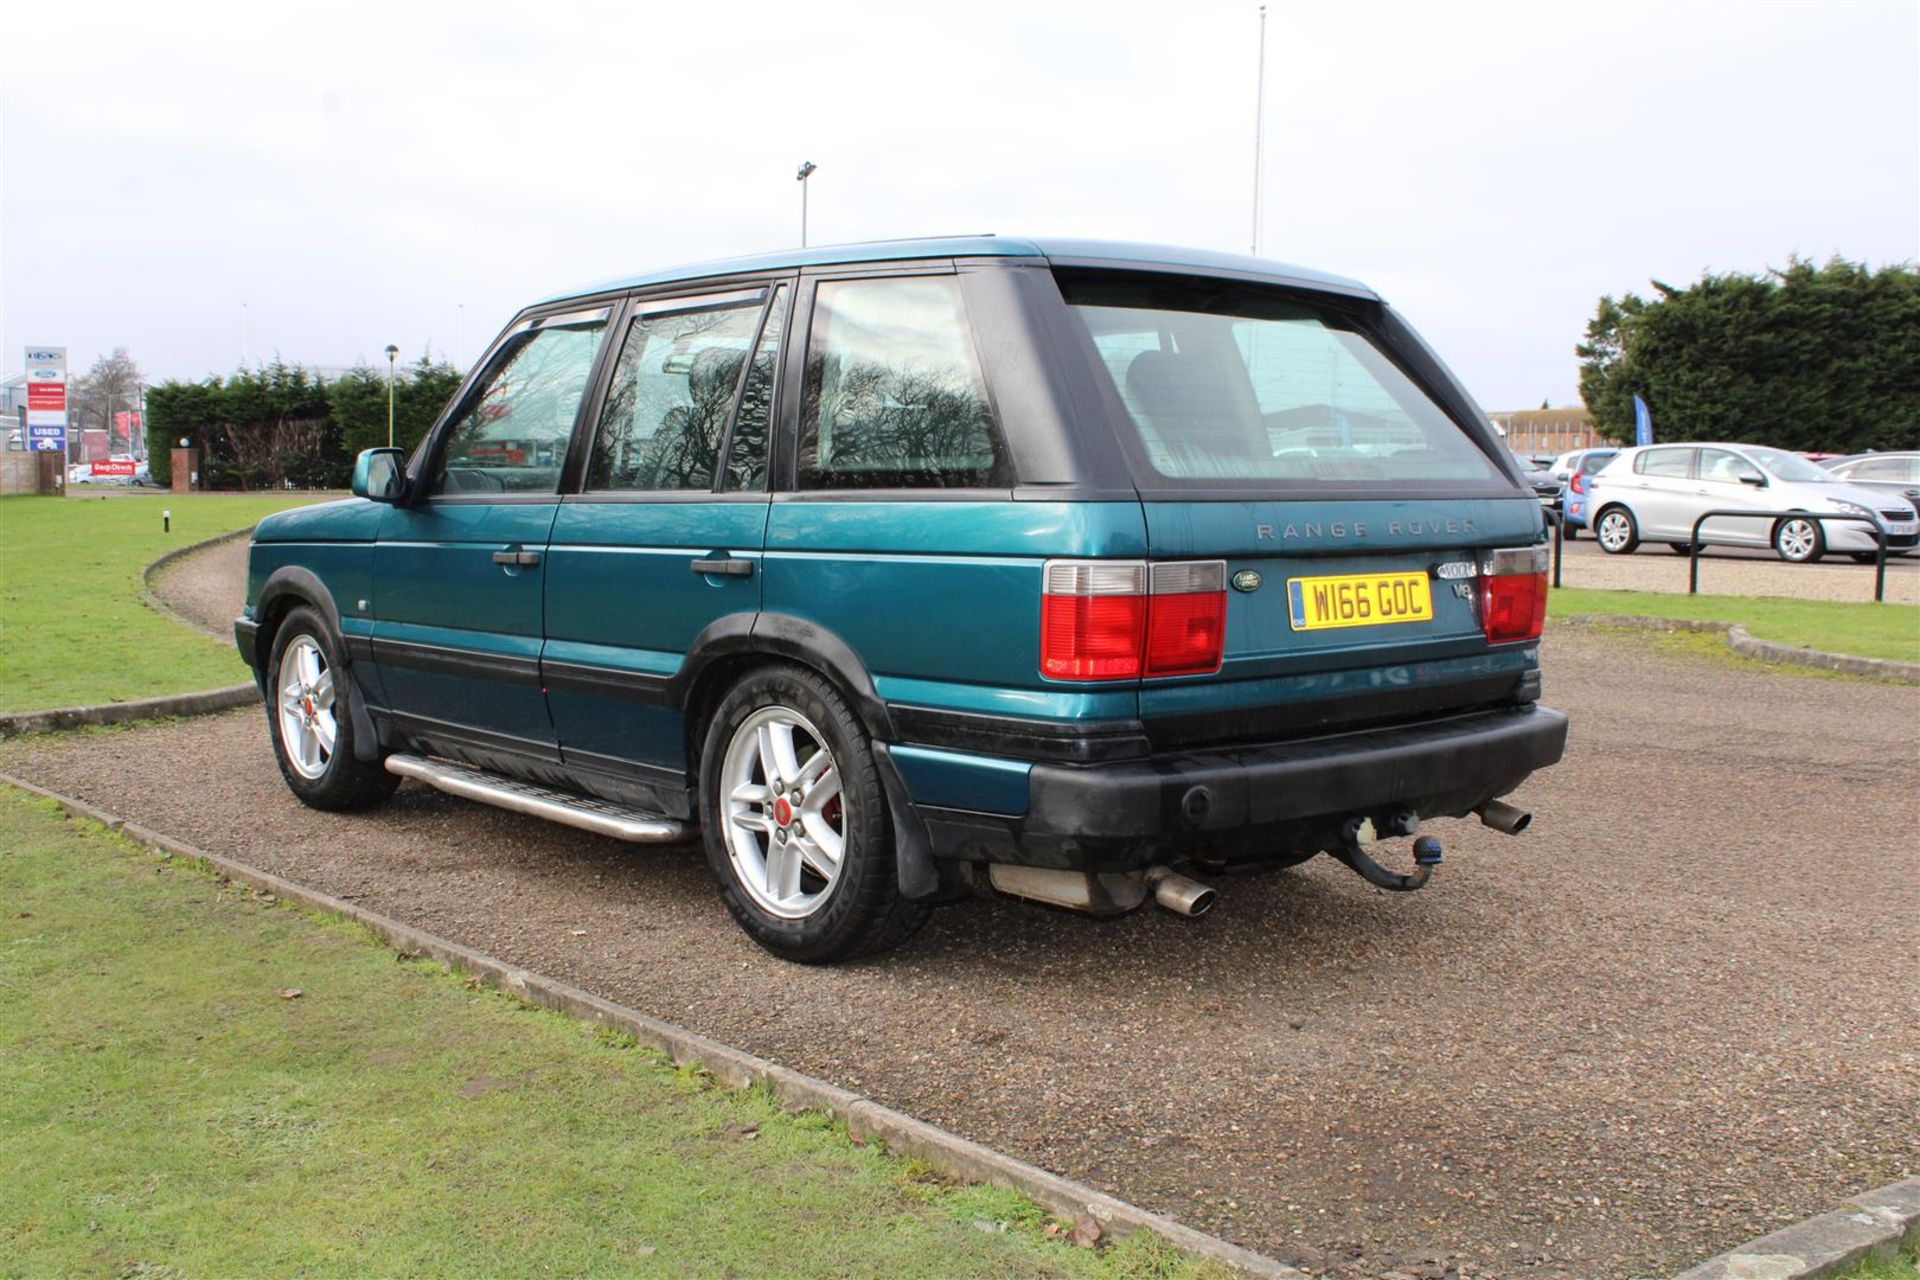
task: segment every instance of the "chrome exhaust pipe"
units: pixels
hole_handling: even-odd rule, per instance
[[[1147,871],[1146,880],[1158,905],[1175,913],[1191,918],[1203,917],[1214,905],[1218,895],[1213,888],[1179,874],[1164,866],[1155,866]]]
[[[1527,829],[1533,819],[1531,813],[1496,799],[1488,802],[1475,811],[1484,825],[1509,835],[1519,835]]]

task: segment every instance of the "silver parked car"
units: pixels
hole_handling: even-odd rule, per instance
[[[1849,484],[1799,455],[1775,448],[1740,444],[1670,444],[1625,449],[1589,483],[1594,534],[1605,552],[1632,553],[1642,541],[1658,541],[1685,555],[1695,521],[1707,511],[1727,509],[1773,512],[1843,513],[1872,516],[1884,530],[1890,554],[1910,552],[1920,541],[1920,516],[1900,497]],[[1831,549],[1867,563],[1875,559],[1876,532],[1861,521],[1822,521],[1790,515],[1777,519],[1731,517],[1709,520],[1701,532],[1709,543],[1773,548],[1787,562],[1817,561]]]
[[[1920,509],[1920,451],[1892,451],[1855,455],[1825,460],[1820,465],[1848,484],[1899,495]]]

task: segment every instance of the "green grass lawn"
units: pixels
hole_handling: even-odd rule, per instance
[[[194,866],[161,858],[15,790],[0,788],[0,1208],[0,1273],[122,1276],[347,1274],[378,1275],[1182,1276],[1218,1275],[1145,1233],[1094,1253],[1048,1237],[1046,1213],[1020,1195],[945,1181],[921,1164],[853,1143],[822,1113],[788,1113],[765,1091],[727,1092],[621,1037],[464,983],[432,963],[399,960],[362,929],[271,902]]]
[[[1831,652],[1920,663],[1920,606],[1870,603],[1844,603],[1733,596],[1690,596],[1661,593],[1562,588],[1551,592],[1549,617],[1577,614],[1608,614],[1738,623],[1756,638]]]
[[[222,643],[156,613],[141,602],[142,568],[165,552],[228,531],[250,527],[268,513],[315,500],[312,495],[195,495],[102,498],[10,497],[0,501],[0,711],[30,710],[138,699],[238,683],[248,676],[231,643]],[[172,532],[162,533],[162,510],[172,511]]]
[[[1868,1261],[1842,1274],[1837,1280],[1920,1280],[1920,1247],[1910,1247],[1889,1261]]]

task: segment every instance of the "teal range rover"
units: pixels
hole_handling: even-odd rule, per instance
[[[1382,888],[1420,888],[1442,853],[1423,820],[1470,816],[1517,834],[1529,815],[1499,799],[1563,753],[1567,720],[1539,703],[1546,558],[1540,506],[1469,395],[1392,308],[1357,282],[1253,258],[1132,244],[974,236],[813,249],[664,270],[531,305],[500,334],[417,450],[369,450],[356,461],[353,499],[273,515],[257,528],[237,645],[261,682],[277,764],[300,800],[330,810],[379,804],[403,778],[633,842],[700,836],[726,904],[749,934],[778,956],[815,963],[880,950],[907,938],[934,905],[986,887],[1060,907],[1115,914],[1153,900],[1191,916],[1212,905],[1211,877],[1332,854]],[[1382,865],[1381,843],[1403,837],[1408,872]]]

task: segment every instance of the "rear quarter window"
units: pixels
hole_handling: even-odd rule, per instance
[[[822,281],[817,287],[807,357],[799,447],[799,482],[802,489],[998,488],[1010,485],[1010,464],[984,384],[958,281],[950,276]]]

